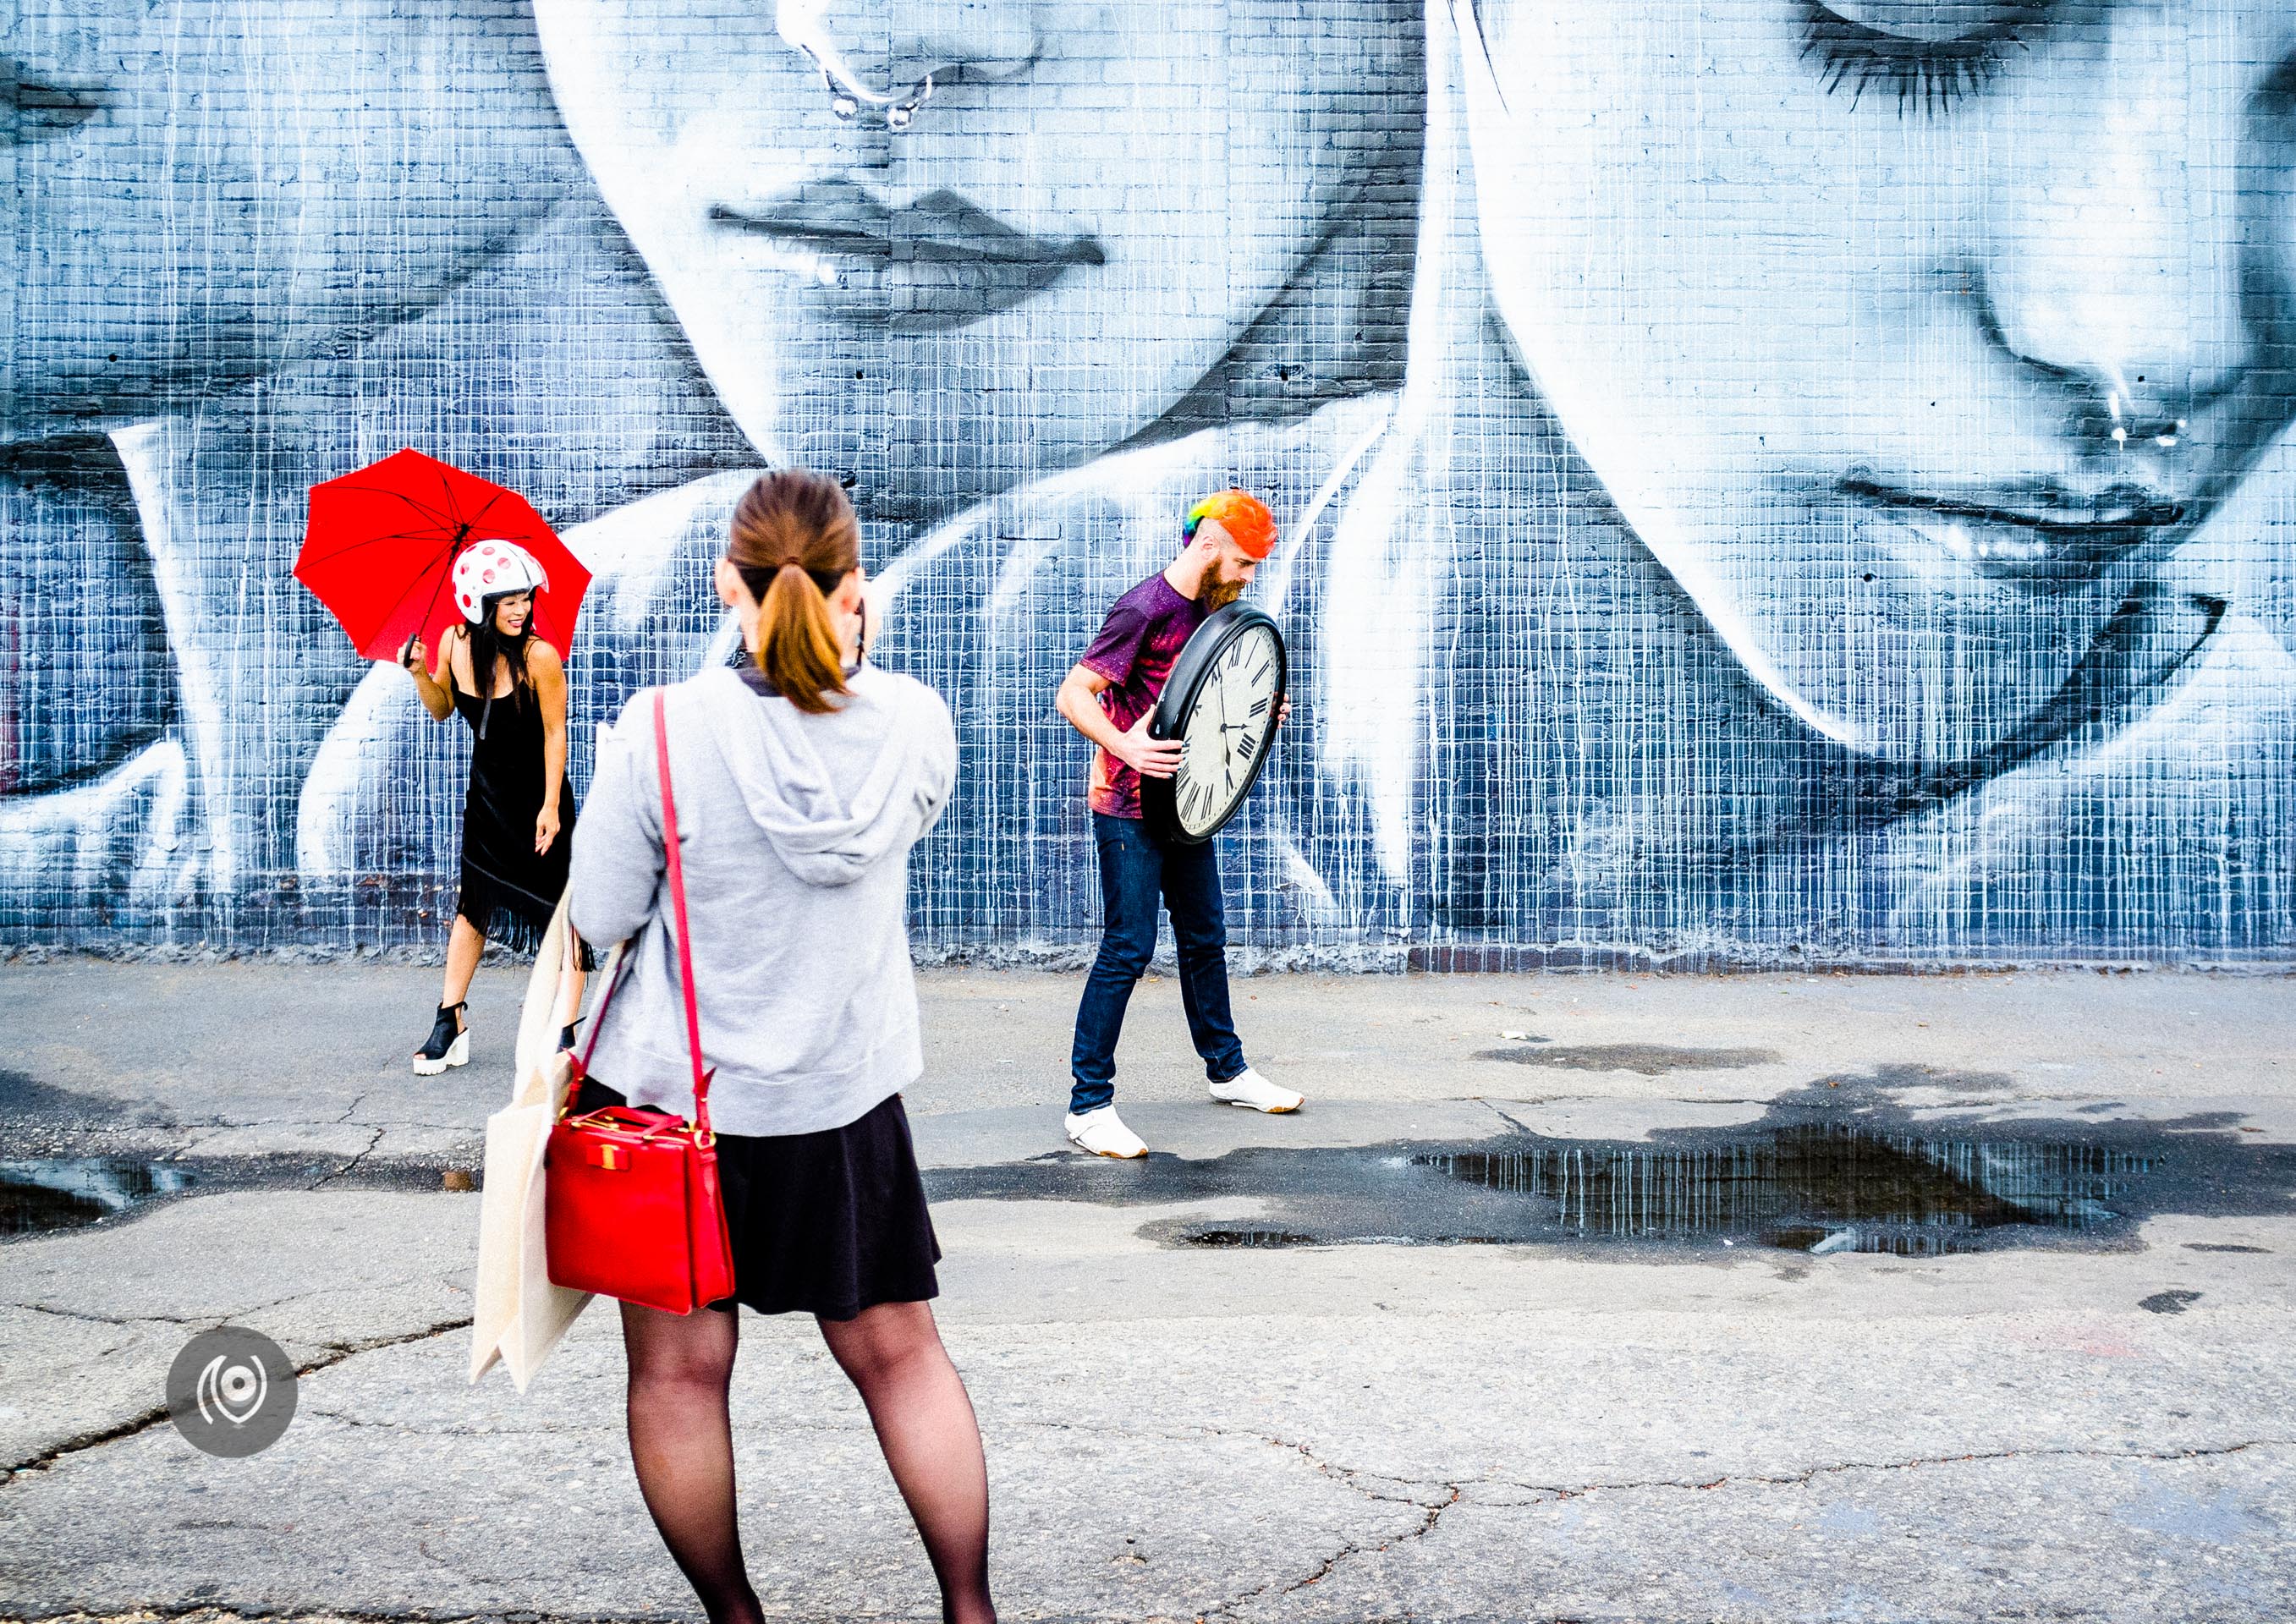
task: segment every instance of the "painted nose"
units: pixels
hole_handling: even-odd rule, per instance
[[[2240,386],[2279,347],[2291,311],[2286,199],[2290,148],[2283,71],[2236,30],[2199,29],[2168,8],[2132,5],[2057,42],[2059,60],[2080,71],[2079,86],[2042,67],[2005,91],[2013,103],[1999,144],[1981,277],[1994,337],[2030,368],[2065,387],[2077,401],[2079,431],[2111,442],[2173,444],[2182,422]]]
[[[778,0],[775,23],[784,41],[815,60],[848,94],[876,106],[897,103],[930,78],[938,86],[1008,79],[1026,71],[1042,48],[1029,5],[1006,0],[968,0],[964,4],[840,4],[834,0]]]

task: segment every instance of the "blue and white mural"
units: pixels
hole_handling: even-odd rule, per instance
[[[2286,962],[2296,956],[2296,11],[2261,0],[1489,0],[958,4],[460,0],[434,9],[349,0],[322,38],[289,1],[26,0],[12,34],[14,266],[0,511],[0,940],[111,947],[422,946],[451,907],[463,740],[424,718],[401,671],[365,667],[289,576],[307,486],[410,443],[525,491],[599,572],[570,663],[577,745],[635,689],[728,652],[706,570],[750,469],[796,460],[849,479],[892,611],[880,654],[943,688],[965,734],[962,790],[914,882],[920,940],[942,952],[1057,951],[1092,928],[1083,746],[1051,710],[1051,691],[1113,595],[1166,560],[1188,500],[1232,481],[1267,496],[1284,531],[1259,588],[1295,652],[1297,723],[1230,846],[1235,936],[1276,964]]]

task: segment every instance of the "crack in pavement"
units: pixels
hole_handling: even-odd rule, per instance
[[[30,1473],[45,1473],[62,1460],[144,1432],[168,1418],[168,1407],[164,1404],[104,1428],[73,1436],[34,1456],[0,1470],[0,1485],[8,1485]],[[295,1373],[299,1380],[362,1353],[429,1339],[472,1325],[474,1317],[466,1316],[411,1332],[347,1343],[320,1341],[318,1345],[332,1350],[326,1355],[297,1366]],[[214,1322],[218,1325],[229,1323],[228,1316]]]
[[[1368,1550],[1378,1554],[1425,1538],[1433,1531],[1445,1512],[1462,1498],[1463,1484],[1448,1480],[1439,1484],[1439,1497],[1430,1499],[1376,1492],[1356,1480],[1364,1476],[1408,1488],[1433,1480],[1400,1478],[1367,1472],[1324,1459],[1308,1443],[1259,1432],[1237,1433],[1226,1429],[1207,1427],[1200,1430],[1218,1436],[1249,1436],[1278,1449],[1297,1454],[1322,1476],[1374,1503],[1412,1505],[1422,1513],[1420,1522],[1373,1546],[1348,1539],[1311,1572],[1287,1584],[1274,1579],[1201,1615],[1199,1624],[1218,1618],[1231,1618],[1247,1603],[1271,1596],[1279,1599],[1320,1583],[1346,1561]]]
[[[84,1322],[107,1325],[118,1327],[130,1327],[147,1323],[163,1323],[179,1325],[221,1324],[209,1316],[184,1316],[154,1314],[122,1316],[103,1315],[91,1311],[67,1309],[37,1303],[9,1302],[0,1306],[12,1310],[47,1315]]]
[[[1536,1136],[1533,1130],[1499,1107],[1489,1099],[1482,1096],[1473,1096],[1475,1103],[1480,1103],[1497,1116],[1518,1134]],[[1535,1103],[1542,1102],[1529,1102]]]
[[[1406,1495],[1382,1494],[1365,1487],[1357,1479],[1374,1478],[1386,1483],[1400,1484],[1407,1488],[1435,1484],[1435,1480],[1407,1479],[1349,1467],[1322,1458],[1308,1443],[1258,1432],[1236,1433],[1226,1429],[1206,1427],[1198,1430],[1220,1436],[1250,1436],[1277,1448],[1297,1453],[1318,1472],[1370,1500],[1391,1504],[1409,1505],[1426,1509],[1428,1500]],[[1447,1482],[1441,1485],[1447,1489],[1453,1486]]]
[[[299,1416],[328,1420],[350,1428],[381,1430],[424,1438],[540,1437],[595,1433],[622,1434],[626,1425],[621,1422],[592,1423],[558,1423],[545,1426],[525,1427],[424,1426],[410,1423],[360,1417],[341,1410],[312,1408],[299,1411]]]
[[[1384,1553],[1398,1546],[1416,1542],[1432,1534],[1445,1512],[1460,1501],[1464,1489],[1458,1483],[1447,1483],[1447,1497],[1437,1504],[1423,1506],[1423,1519],[1420,1526],[1370,1548],[1374,1554]],[[1279,1596],[1289,1595],[1320,1583],[1349,1558],[1364,1554],[1366,1547],[1350,1543],[1324,1561],[1316,1572],[1274,1593]]]
[[[1711,1480],[1643,1480],[1562,1487],[1501,1478],[1464,1479],[1469,1487],[1491,1486],[1518,1489],[1560,1502],[1598,1492],[1657,1489],[1710,1490],[1741,1484],[1766,1487],[1804,1486],[1818,1477],[1859,1472],[1900,1472],[1936,1466],[2024,1459],[2078,1458],[2167,1462],[2227,1456],[2259,1448],[2296,1447],[2296,1437],[2256,1439],[2226,1445],[2158,1450],[2066,1448],[2027,1448],[1972,1452],[1961,1455],[1915,1457],[1898,1461],[1827,1463],[1792,1474],[1726,1473]]]
[[[366,1146],[345,1162],[305,1187],[307,1193],[318,1190],[331,1180],[348,1174],[380,1144],[387,1131],[380,1127],[371,1129],[371,1136]]]
[[[184,1315],[153,1314],[110,1316],[90,1310],[64,1308],[40,1302],[11,1301],[0,1304],[3,1308],[127,1328],[147,1324],[162,1324],[211,1328],[229,1325],[274,1308],[341,1292],[345,1288],[326,1288],[322,1290],[299,1292],[264,1302],[236,1307],[221,1315]],[[388,1290],[429,1282],[387,1282],[373,1289]],[[336,1347],[335,1343],[321,1341],[321,1347]]]
[[[1354,1540],[1344,1541],[1339,1549],[1322,1560],[1314,1571],[1287,1583],[1272,1579],[1202,1614],[1200,1624],[1219,1618],[1233,1618],[1246,1604],[1263,1599],[1281,1599],[1321,1583],[1347,1561],[1367,1553],[1377,1554],[1425,1538],[1434,1531],[1445,1512],[1461,1500],[1464,1485],[1446,1482],[1444,1497],[1431,1505],[1411,1502],[1396,1502],[1419,1505],[1423,1514],[1419,1524],[1371,1546]]]
[[[1202,1620],[1233,1617],[1250,1602],[1286,1597],[1322,1582],[1350,1559],[1366,1554],[1376,1554],[1427,1538],[1436,1530],[1444,1514],[1473,1488],[1491,1486],[1522,1489],[1542,1497],[1529,1505],[1553,1505],[1599,1492],[1660,1489],[1707,1490],[1739,1484],[1768,1487],[1800,1487],[1823,1476],[1847,1472],[1905,1471],[1931,1466],[2030,1458],[2086,1458],[2165,1462],[2226,1456],[2258,1448],[2296,1447],[2296,1439],[2270,1438],[2176,1450],[2113,1450],[2075,1448],[2033,1448],[1974,1452],[1959,1456],[1915,1457],[1902,1461],[1829,1463],[1791,1475],[1726,1474],[1710,1480],[1651,1480],[1588,1484],[1569,1489],[1500,1478],[1463,1478],[1441,1482],[1442,1497],[1432,1502],[1374,1493],[1352,1480],[1362,1474],[1410,1486],[1435,1480],[1386,1477],[1324,1461],[1308,1445],[1264,1434],[1252,1434],[1273,1446],[1297,1451],[1321,1472],[1370,1499],[1419,1505],[1424,1514],[1418,1526],[1372,1546],[1352,1539],[1322,1560],[1312,1573],[1286,1584],[1270,1580],[1203,1614]]]

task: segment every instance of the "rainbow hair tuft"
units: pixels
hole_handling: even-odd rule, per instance
[[[1266,560],[1277,538],[1274,518],[1268,508],[1257,498],[1239,488],[1231,488],[1204,498],[1187,512],[1182,529],[1184,542],[1193,542],[1203,520],[1215,520],[1249,556],[1259,562]]]

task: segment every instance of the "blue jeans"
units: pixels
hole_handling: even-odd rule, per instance
[[[1115,1052],[1130,995],[1149,964],[1155,946],[1160,895],[1172,919],[1183,1002],[1193,1039],[1211,1081],[1226,1081],[1248,1066],[1233,1024],[1226,973],[1222,886],[1213,844],[1160,846],[1149,838],[1140,820],[1093,813],[1104,907],[1104,935],[1079,1005],[1071,1066],[1073,1081],[1070,1110],[1078,1114],[1109,1103],[1113,1096]]]

